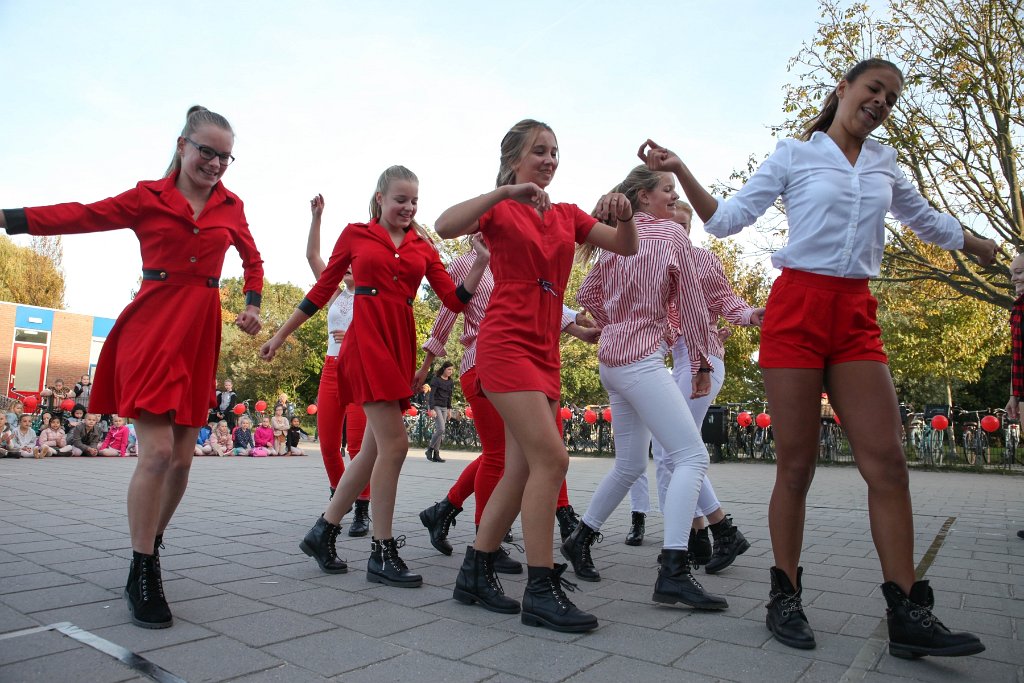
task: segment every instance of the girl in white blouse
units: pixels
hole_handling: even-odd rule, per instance
[[[927,581],[915,581],[913,520],[906,463],[901,444],[898,404],[875,316],[877,304],[868,290],[867,279],[878,275],[884,247],[886,212],[913,229],[923,241],[973,254],[983,266],[994,260],[995,243],[965,231],[954,217],[935,211],[898,168],[895,151],[868,137],[887,119],[903,88],[903,73],[890,62],[874,58],[859,63],[840,81],[800,140],[785,140],[733,198],[722,202],[709,195],[676,154],[648,140],[639,153],[651,169],[674,172],[708,232],[724,238],[755,222],[782,195],[789,225],[788,244],[772,256],[773,265],[782,270],[767,303],[759,358],[771,411],[778,458],[776,481],[768,511],[775,565],[772,569],[767,625],[779,642],[802,649],[815,648],[815,639],[802,608],[800,554],[803,541],[806,496],[814,473],[819,433],[820,393],[826,389],[847,433],[858,468],[867,483],[871,531],[883,571],[891,654],[908,659],[928,655],[956,656],[974,654],[985,650],[976,635],[951,632],[929,611],[935,602]]]

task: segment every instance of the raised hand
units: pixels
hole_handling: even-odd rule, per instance
[[[609,224],[615,221],[627,222],[633,217],[633,209],[627,197],[621,193],[613,192],[605,195],[600,198],[596,206],[592,215],[604,223]]]
[[[322,194],[317,194],[314,198],[310,200],[310,206],[312,217],[317,219],[321,217],[325,206],[325,202]]]
[[[477,255],[477,260],[484,259],[489,260],[491,255],[489,249],[483,236],[481,233],[477,232],[471,237],[471,246]]]
[[[679,156],[670,150],[659,145],[650,139],[641,145],[638,151],[638,157],[646,164],[648,168],[654,171],[676,172],[681,169],[683,165]]]

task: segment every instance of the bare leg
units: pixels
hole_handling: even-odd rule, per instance
[[[364,404],[363,408],[366,415],[368,428],[372,428],[373,436],[377,450],[376,462],[373,466],[370,483],[373,499],[373,536],[378,539],[393,538],[392,524],[399,477],[408,452],[408,437],[400,408],[396,402],[377,402]],[[360,461],[364,456],[366,445],[364,440],[364,448],[352,463]],[[353,502],[363,490],[359,489],[353,497]]]
[[[193,455],[189,453],[187,448],[190,443],[194,443],[198,432],[198,428],[186,427],[179,425],[173,425],[173,436],[174,440],[172,462],[165,476],[161,504],[160,515],[157,528],[157,534],[162,534],[168,525],[186,490],[191,466],[193,462]]]
[[[763,374],[766,393],[770,407],[777,455],[776,479],[769,506],[769,526],[775,565],[787,574],[795,586],[803,538],[806,498],[815,470],[820,430],[820,396],[823,385],[823,370],[765,368]]]
[[[557,403],[548,399],[542,392],[487,393],[487,397],[499,412],[506,425],[506,462],[504,474],[486,506],[474,546],[484,552],[495,551],[516,516],[522,509],[522,526],[528,564],[537,567],[553,567],[552,549],[554,516],[559,490],[568,468],[568,456],[556,426]]]
[[[325,520],[332,524],[339,525],[346,511],[351,507],[370,481],[378,453],[378,447],[371,423],[367,421],[359,457],[351,459],[339,481],[334,495],[323,514]],[[375,504],[373,516],[377,517],[377,509]]]
[[[901,443],[900,416],[897,398],[887,364],[870,361],[857,361],[830,366],[825,373],[831,402],[840,416],[851,445],[857,466],[868,487],[869,514],[872,536],[880,560],[884,579],[896,583],[908,595],[915,580],[913,557],[913,517],[907,466]]]

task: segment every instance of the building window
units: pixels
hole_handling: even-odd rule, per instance
[[[49,332],[46,331],[16,328],[14,342],[28,343],[44,345],[48,343]]]

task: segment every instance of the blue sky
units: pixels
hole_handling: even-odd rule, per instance
[[[164,173],[188,106],[199,103],[227,116],[236,130],[235,162],[223,182],[241,197],[269,279],[309,286],[313,279],[304,258],[309,198],[319,191],[326,195],[323,246],[326,253],[345,223],[364,220],[377,176],[389,164],[405,164],[420,176],[420,220],[428,224],[449,205],[493,188],[500,138],[513,123],[528,116],[552,124],[560,142],[561,164],[549,190],[556,201],[576,202],[586,210],[636,163],[635,150],[648,136],[678,151],[707,185],[775,146],[767,126],[780,121],[787,62],[814,35],[819,9],[809,1],[707,3],[687,0],[642,2],[335,2],[160,2],[0,0],[0,28],[4,36],[4,150],[0,166],[0,207],[98,200]],[[133,233],[121,232],[64,238],[69,310],[114,318],[128,301],[142,265]],[[230,251],[224,276],[240,274],[239,259]]]

